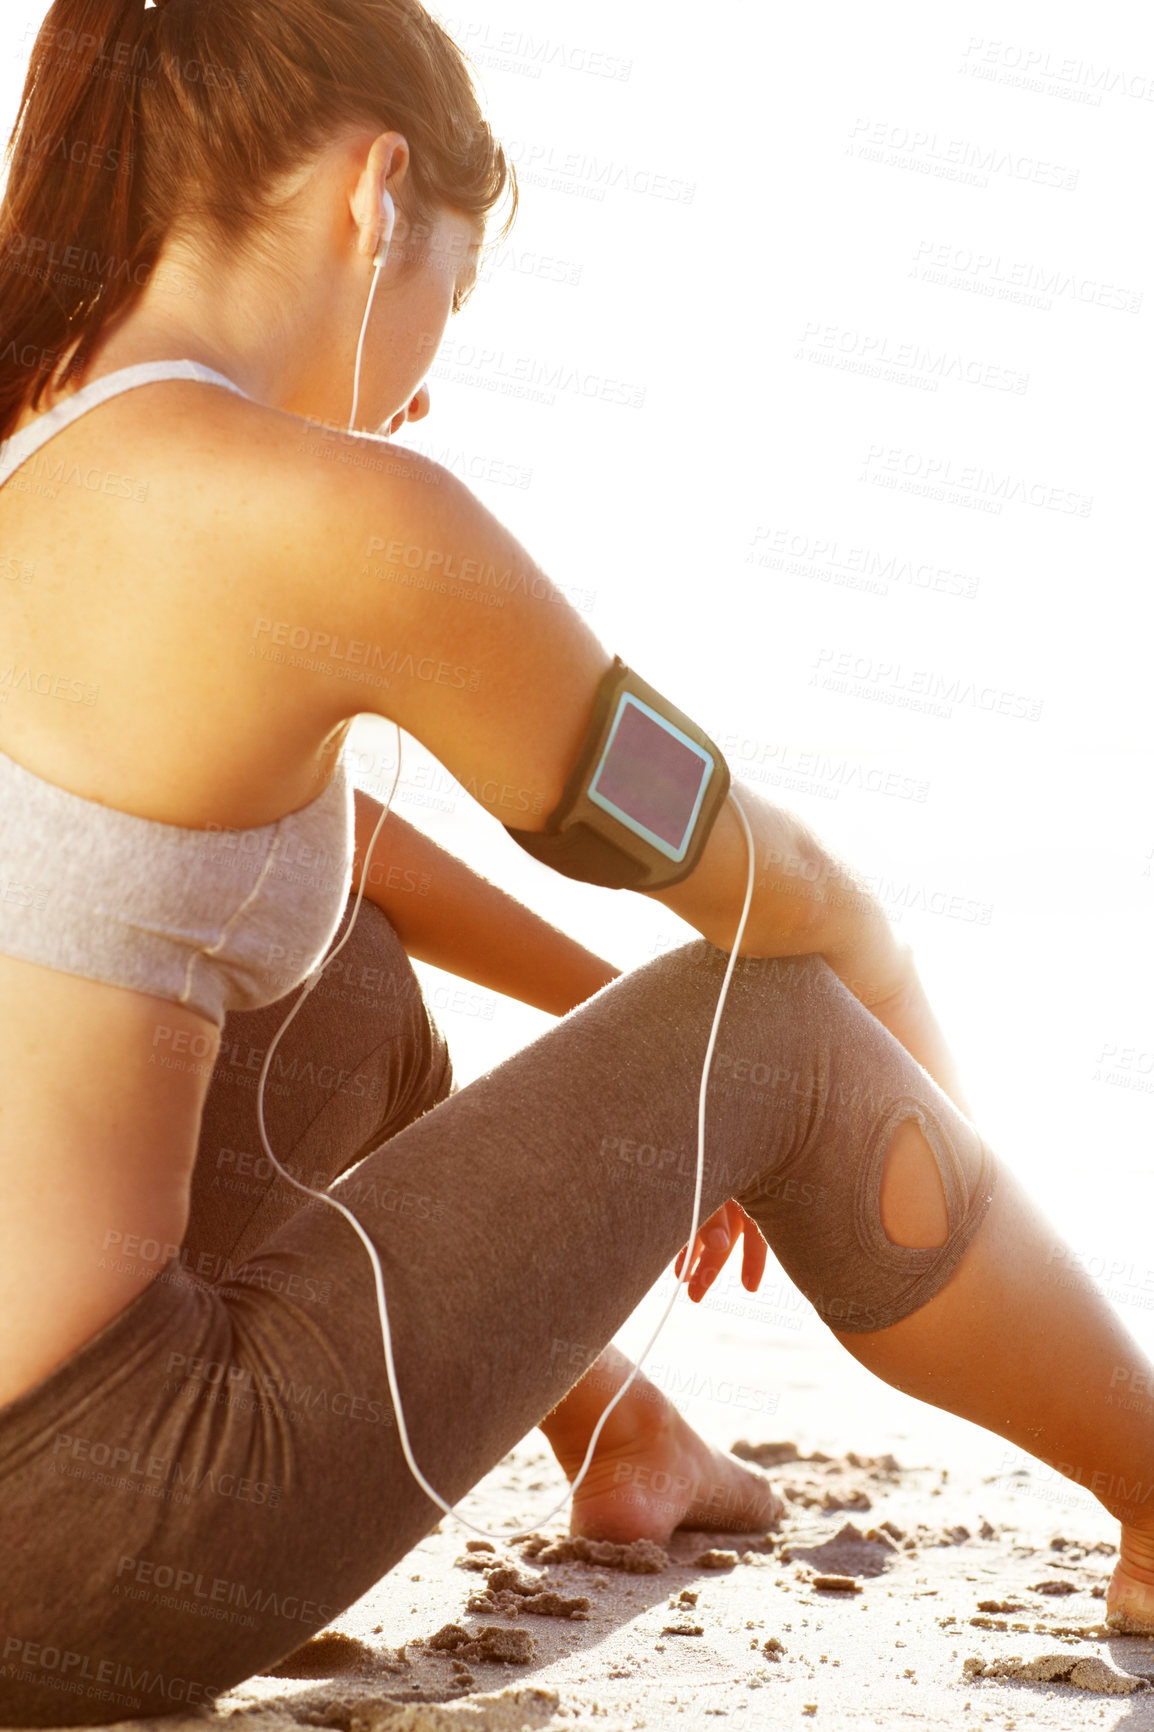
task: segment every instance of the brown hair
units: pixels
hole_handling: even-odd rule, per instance
[[[82,372],[101,329],[131,306],[147,283],[167,234],[190,223],[205,223],[225,252],[235,253],[267,234],[275,209],[276,184],[344,130],[365,125],[402,132],[411,147],[403,211],[416,228],[446,207],[484,220],[508,188],[513,196],[503,235],[517,212],[516,174],[483,117],[465,55],[417,0],[171,0],[147,10],[143,0],[55,0],[36,38],[17,120],[8,146],[9,176],[0,212],[0,440],[6,439],[24,409],[36,409],[49,382],[61,387]]]

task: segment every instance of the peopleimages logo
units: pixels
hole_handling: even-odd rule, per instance
[[[138,286],[146,286],[152,269],[150,264],[119,259],[113,254],[105,255],[71,244],[61,244],[53,239],[16,232],[8,235],[4,243],[3,268],[10,271],[9,259],[38,270],[59,270],[78,273],[82,279],[127,280]]]
[[[1028,390],[1029,374],[947,348],[940,349],[911,340],[893,338],[888,334],[809,319],[796,341],[795,358],[822,364],[851,366],[869,376],[910,383],[935,392],[942,380],[1022,395]]]
[[[117,146],[107,146],[80,139],[70,139],[61,134],[46,133],[40,135],[32,134],[20,136],[14,152],[16,156],[35,157],[52,162],[54,166],[65,165],[85,166],[114,173],[130,171],[135,160],[134,155],[126,154]]]
[[[1035,721],[1040,718],[1044,702],[1042,698],[979,683],[963,677],[846,651],[824,648],[819,652],[809,684],[828,690],[907,708],[926,709],[947,719],[959,704],[990,714]]]
[[[521,30],[495,28],[489,21],[467,20],[453,16],[446,16],[441,19],[444,28],[471,58],[497,70],[519,70],[529,77],[539,78],[544,67],[549,66],[617,81],[626,81],[632,72],[632,62],[616,55],[543,37],[539,38]]]
[[[227,68],[191,57],[185,59],[159,48],[153,51],[140,41],[122,40],[45,24],[40,35],[41,45],[47,55],[75,56],[85,62],[94,77],[119,82],[139,78],[147,88],[155,84],[154,74],[220,91],[241,88],[248,82],[248,72]]]
[[[173,1488],[187,1495],[208,1490],[219,1496],[274,1509],[279,1505],[283,1486],[222,1469],[215,1465],[185,1464],[176,1456],[152,1455],[125,1445],[58,1432],[53,1446],[52,1471],[76,1478],[92,1477],[84,1468],[106,1469],[128,1482],[134,1478]]]
[[[535,184],[573,190],[580,188],[584,195],[599,201],[604,199],[605,191],[618,189],[667,201],[689,204],[694,200],[697,183],[608,159],[603,161],[579,150],[567,151],[547,142],[510,139],[503,142],[506,152],[522,177],[527,177]]]
[[[127,1583],[189,1596],[194,1600],[274,1617],[311,1623],[326,1623],[338,1615],[338,1609],[300,1595],[278,1593],[274,1590],[222,1577],[211,1577],[187,1567],[122,1554],[117,1565],[115,1592],[123,1590]]]
[[[900,583],[919,590],[973,599],[979,590],[978,576],[890,551],[881,551],[864,544],[843,543],[839,538],[759,525],[747,546],[745,562],[871,593],[889,594],[891,583]]]
[[[1081,170],[974,140],[941,136],[934,130],[858,116],[851,128],[849,151],[865,159],[884,162],[986,187],[991,175],[1003,175],[1014,180],[1066,190],[1076,190]]]
[[[1034,90],[1042,90],[1048,82],[1054,86],[1054,93],[1099,105],[1103,94],[1120,94],[1130,99],[1147,102],[1154,101],[1154,74],[1132,72],[1107,62],[1103,65],[1085,61],[1079,56],[1062,56],[1051,50],[999,39],[971,35],[958,71],[975,77],[1010,83]]]
[[[644,405],[647,389],[643,384],[590,371],[583,367],[525,354],[507,354],[504,349],[479,346],[475,343],[446,338],[439,344],[431,376],[439,380],[466,383],[495,392],[524,397],[550,406],[556,402],[558,393],[569,393],[585,399],[638,408]]]
[[[1064,297],[1074,303],[1133,313],[1141,311],[1144,291],[1083,275],[1076,269],[1023,260],[954,243],[922,239],[916,247],[911,274],[926,282],[964,288],[1005,299],[1015,297],[1049,310],[1055,297]]]
[[[153,1671],[147,1663],[122,1662],[12,1634],[5,1639],[0,1673],[46,1688],[50,1683],[44,1674],[54,1674],[50,1687],[63,1692],[140,1708],[143,1704],[141,1696],[116,1694],[110,1688],[144,1693],[187,1705],[209,1705],[221,1692],[221,1686]]]

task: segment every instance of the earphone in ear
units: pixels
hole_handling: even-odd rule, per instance
[[[356,352],[352,406],[347,431],[354,432],[359,399],[360,378],[365,338],[374,297],[381,270],[385,264],[395,224],[395,208],[392,198],[387,189],[382,188],[380,196],[378,240],[372,261],[373,273]]]
[[[382,190],[380,205],[380,224],[378,245],[372,261],[375,268],[384,267],[395,224],[395,207],[391,196],[387,190]]]

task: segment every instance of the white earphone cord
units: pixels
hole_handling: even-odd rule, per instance
[[[347,1219],[368,1250],[373,1267],[388,1382],[403,1454],[413,1477],[433,1503],[473,1533],[490,1540],[505,1542],[527,1536],[566,1506],[585,1477],[602,1430],[608,1418],[635,1379],[663,1329],[681,1289],[689,1280],[693,1247],[699,1224],[704,1167],[705,1105],[707,1081],[720,1021],[752,900],[755,855],[751,830],[743,809],[732,788],[728,794],[743,827],[748,851],[748,878],[742,912],[714,1015],[702,1072],[698,1106],[698,1142],[692,1220],[682,1269],[659,1321],[630,1374],[603,1411],[593,1431],[579,1472],[561,1499],[532,1526],[514,1531],[494,1532],[475,1525],[444,1500],[428,1482],[413,1456],[397,1383],[381,1264],[375,1245],[351,1211],[335,1197],[301,1183],[282,1167],[270,1147],[263,1115],[263,1093],[275,1046],[326,968],[349,940],[360,906],[374,846],[391,805],[399,777],[401,758],[401,731],[397,725],[398,761],[388,798],[375,827],[361,870],[361,880],[345,935],[305,981],[299,998],[274,1036],[265,1055],[258,1084],[257,1117],[264,1150],[282,1177],[306,1194],[332,1205]],[[349,431],[354,431],[365,335],[383,258],[378,254],[358,343]]]
[[[359,336],[355,364],[353,397],[348,430],[351,434],[355,429],[355,424],[359,399],[360,376],[365,339],[375,294],[380,275],[382,260],[374,261],[373,274]]]

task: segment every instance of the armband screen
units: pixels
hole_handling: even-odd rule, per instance
[[[712,757],[671,722],[659,716],[652,707],[627,692],[621,696],[611,732],[586,793],[590,800],[672,861],[683,861],[713,768]]]

